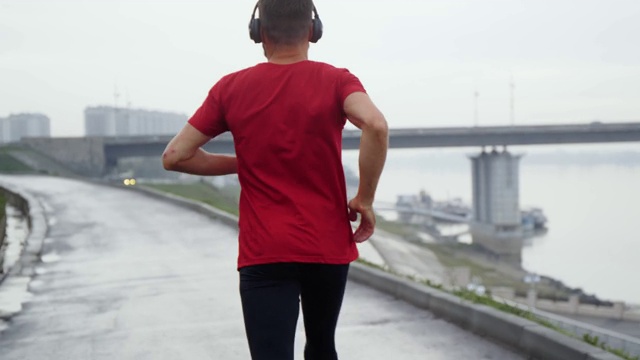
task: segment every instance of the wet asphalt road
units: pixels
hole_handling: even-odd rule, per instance
[[[0,360],[43,359],[69,360],[76,359],[190,359],[249,359],[243,327],[238,289],[238,276],[235,267],[237,252],[236,230],[189,210],[151,198],[137,192],[60,178],[0,176],[0,182],[30,192],[42,202],[50,225],[43,252],[46,262],[39,263],[36,275],[29,284],[30,297],[22,311],[10,319],[7,329],[0,333]],[[519,355],[436,318],[432,314],[355,283],[349,282],[337,334],[338,351],[342,359],[431,359],[523,359]],[[297,359],[302,359],[304,329],[299,324],[296,345]]]

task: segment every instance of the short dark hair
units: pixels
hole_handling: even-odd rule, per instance
[[[267,37],[273,42],[277,44],[292,45],[296,44],[304,39],[308,39],[314,5],[312,0],[259,0],[259,15],[261,27]]]

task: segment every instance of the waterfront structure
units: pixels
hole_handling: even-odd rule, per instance
[[[470,157],[472,164],[473,219],[470,228],[473,241],[506,260],[519,262],[520,258],[522,242],[522,221],[519,206],[519,161],[521,156],[512,154],[506,150],[499,152],[495,150],[488,152],[482,151],[479,155]]]
[[[21,113],[17,114],[11,114],[5,118],[0,118],[0,143],[8,143],[17,142],[26,137],[50,137],[50,120],[46,115],[38,113]]]
[[[131,136],[174,135],[183,127],[187,120],[187,115],[178,113],[140,109],[136,109],[106,106],[97,106],[95,107],[87,107],[84,112],[85,128],[85,132],[86,136]]]

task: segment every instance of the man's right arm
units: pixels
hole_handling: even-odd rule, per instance
[[[237,160],[235,156],[208,153],[200,147],[208,142],[211,138],[200,131],[188,123],[187,123],[179,133],[170,141],[162,155],[162,162],[165,169],[190,174],[208,176],[232,174],[237,173]]]
[[[386,158],[388,143],[388,125],[383,115],[377,108],[365,92],[355,92],[346,97],[344,104],[344,111],[351,123],[362,130],[359,152],[359,185],[357,195],[349,202],[350,218],[354,222],[358,212],[362,215],[360,225],[354,234],[354,241],[359,242],[367,240],[373,233],[375,226],[375,215],[373,211],[373,203],[377,186]]]

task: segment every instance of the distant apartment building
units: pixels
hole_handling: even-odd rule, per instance
[[[17,142],[26,137],[50,137],[50,120],[46,115],[35,113],[22,113],[18,114],[12,114],[5,118],[0,118],[0,143],[6,143]]]
[[[98,106],[96,107],[87,107],[84,112],[85,124],[85,132],[86,136],[134,136],[157,135],[174,135],[184,126],[188,118],[187,115],[178,113],[125,108],[108,106]]]

